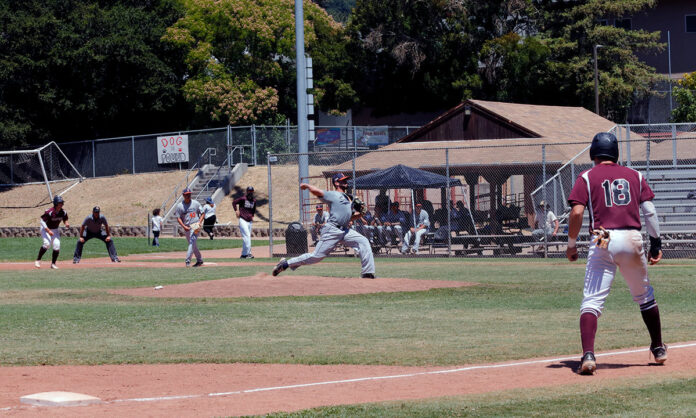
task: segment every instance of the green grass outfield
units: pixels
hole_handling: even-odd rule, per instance
[[[160,247],[151,246],[147,238],[119,237],[113,237],[119,257],[134,254],[179,251],[186,251],[186,242],[184,238],[160,238]],[[0,238],[0,262],[31,261],[36,259],[38,251],[42,244],[41,238],[34,237],[30,238],[18,237],[20,238]],[[220,239],[210,240],[204,237],[198,240],[200,250],[242,248],[242,239]],[[91,239],[84,244],[82,258],[108,257],[105,244],[100,239]],[[77,241],[77,237],[61,237],[61,250],[59,261],[72,260]],[[252,240],[252,246],[268,246],[268,240]],[[43,260],[50,260],[50,250]],[[276,243],[284,243],[276,239]]]
[[[457,365],[551,356],[575,355],[580,351],[578,315],[585,263],[569,263],[562,260],[468,259],[377,259],[378,276],[477,282],[476,286],[426,291],[359,295],[214,299],[208,298],[169,299],[132,297],[107,294],[108,289],[162,285],[245,276],[270,269],[251,261],[247,267],[170,268],[154,269],[132,268],[107,269],[0,271],[0,365],[231,362],[318,364]],[[347,416],[542,415],[589,415],[694,415],[695,379],[666,379],[651,381],[626,379],[618,386],[599,391],[598,386],[517,391],[493,395],[448,398],[430,401],[325,408],[303,412],[300,416],[329,415]],[[696,340],[693,297],[696,292],[696,271],[693,260],[668,260],[650,270],[661,311],[666,343]],[[619,275],[600,322],[596,346],[598,351],[645,345],[650,341],[638,310]],[[340,277],[353,277],[360,268],[357,258],[333,258],[288,274],[307,274]],[[641,409],[655,391],[662,393],[657,409]]]

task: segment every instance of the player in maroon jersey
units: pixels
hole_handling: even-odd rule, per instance
[[[569,203],[572,207],[569,222],[567,257],[570,261],[576,261],[578,257],[576,241],[582,225],[584,209],[588,207],[590,219],[590,233],[596,236],[589,248],[584,285],[584,298],[581,306],[580,327],[583,355],[579,372],[583,374],[593,374],[595,370],[594,344],[598,318],[601,314],[618,266],[627,284],[634,301],[638,304],[651,338],[650,349],[657,363],[662,364],[667,360],[666,346],[662,343],[660,316],[653,289],[648,278],[647,263],[654,264],[661,260],[662,255],[657,214],[652,201],[654,194],[640,172],[617,164],[619,153],[618,142],[615,136],[609,133],[598,133],[593,139],[590,150],[590,157],[595,163],[594,167],[580,174],[568,198]],[[650,240],[650,248],[647,261],[643,248],[643,241],[641,233],[640,210],[642,210]]]
[[[68,220],[68,216],[65,210],[63,210],[64,201],[61,196],[55,196],[53,200],[53,207],[48,209],[40,218],[41,230],[41,235],[43,240],[43,244],[39,251],[38,256],[35,262],[35,267],[40,269],[40,261],[43,256],[49,247],[53,246],[51,269],[58,269],[56,262],[58,258],[60,250],[60,231],[59,226],[62,220],[65,224],[66,228],[69,228]]]

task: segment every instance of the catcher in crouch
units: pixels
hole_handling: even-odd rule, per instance
[[[358,248],[362,266],[361,278],[375,279],[375,269],[373,253],[369,242],[367,238],[349,227],[350,222],[362,216],[366,210],[366,205],[358,198],[354,198],[346,193],[348,177],[338,172],[331,178],[336,191],[325,191],[305,183],[300,184],[301,190],[308,190],[324,203],[329,205],[329,219],[321,231],[321,235],[312,253],[307,253],[287,260],[283,257],[273,270],[272,275],[276,276],[289,267],[294,270],[303,265],[316,264],[330,254],[340,242],[349,247]]]

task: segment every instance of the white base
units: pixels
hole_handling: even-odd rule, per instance
[[[27,395],[20,398],[20,403],[42,406],[80,406],[93,404],[103,402],[98,398],[83,394],[59,391],[52,392],[46,392]]]

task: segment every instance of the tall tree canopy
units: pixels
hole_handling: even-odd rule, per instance
[[[476,54],[469,17],[464,2],[460,0],[395,0],[386,2],[377,0],[358,0],[347,27],[351,42],[349,50],[354,61],[356,81],[355,85],[360,94],[361,102],[383,113],[440,109],[470,96],[481,82],[476,71],[477,65]]]
[[[294,3],[286,0],[191,0],[186,2],[186,15],[168,29],[164,39],[185,51],[188,77],[184,86],[185,97],[202,117],[229,124],[278,123],[294,113],[296,98]],[[314,57],[314,73],[321,76],[316,82],[317,94],[321,106],[325,108],[344,108],[353,102],[345,98],[354,94],[350,86],[341,80],[339,65],[346,59],[339,56],[345,41],[341,25],[337,23],[321,8],[308,0],[304,2],[306,51]]]
[[[659,42],[659,32],[649,33],[643,30],[630,30],[605,24],[606,19],[632,16],[654,7],[656,0],[583,0],[571,2],[539,2],[537,6],[540,13],[539,27],[540,38],[551,48],[551,57],[548,63],[548,94],[541,98],[548,104],[580,105],[594,110],[594,65],[592,58],[594,45],[603,45],[598,51],[600,114],[618,122],[624,122],[634,96],[640,96],[650,93],[655,82],[660,79],[653,68],[640,61],[636,52],[651,53],[661,51],[665,46]]]
[[[180,87],[182,80],[181,58],[160,41],[165,29],[179,18],[181,10],[176,0],[127,0],[117,1],[77,0],[24,0],[0,2],[0,131],[0,142],[3,148],[59,140],[111,136],[169,128],[176,115],[171,112],[182,109]]]
[[[357,85],[363,105],[374,107],[384,113],[449,107],[467,97],[528,103],[583,106],[594,110],[594,93],[592,52],[594,45],[601,44],[599,59],[601,114],[617,121],[624,121],[633,97],[648,94],[659,77],[652,68],[640,61],[636,53],[660,52],[659,34],[602,24],[608,19],[633,16],[655,6],[655,0],[585,0],[546,2],[531,0],[421,0],[417,1],[399,0],[384,2],[377,0],[358,0],[348,25],[351,42],[350,52],[356,63]]]

